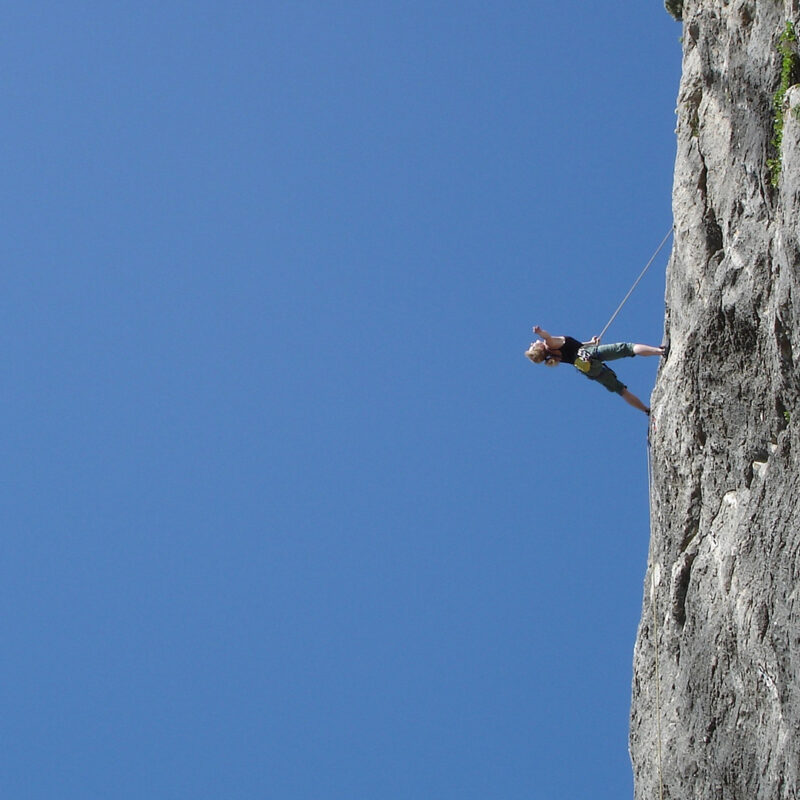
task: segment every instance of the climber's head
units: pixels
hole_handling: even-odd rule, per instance
[[[543,340],[539,340],[530,344],[532,345],[525,351],[525,356],[534,363],[540,363],[545,362],[547,366],[556,366],[559,360],[549,352],[545,342]]]

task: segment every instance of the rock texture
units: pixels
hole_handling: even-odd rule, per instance
[[[662,366],[652,398],[651,445],[651,540],[642,616],[635,649],[630,741],[637,799],[799,800],[800,787],[800,86],[785,92],[783,138],[776,153],[773,102],[787,64],[778,47],[788,20],[800,31],[800,0],[683,0],[683,70],[677,105],[677,151],[673,196],[675,235],[667,276],[665,334],[673,345],[668,361]],[[800,68],[793,62],[788,81],[800,80]],[[769,163],[779,156],[780,174]]]

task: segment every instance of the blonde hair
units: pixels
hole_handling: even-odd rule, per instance
[[[525,356],[534,363],[541,363],[547,358],[547,350],[545,342],[541,340],[531,344],[529,348],[525,352]]]

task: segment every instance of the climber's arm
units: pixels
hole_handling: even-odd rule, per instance
[[[542,337],[549,349],[559,350],[564,345],[566,340],[564,336],[553,336],[539,326],[537,325],[533,327],[533,332]]]

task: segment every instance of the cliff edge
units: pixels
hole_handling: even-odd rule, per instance
[[[682,23],[683,70],[677,104],[677,149],[673,194],[675,236],[667,273],[665,333],[672,351],[661,369],[652,398],[651,441],[651,538],[642,614],[635,648],[630,738],[636,798],[724,800],[797,800],[800,796],[800,196],[800,0],[669,0],[667,7]]]

